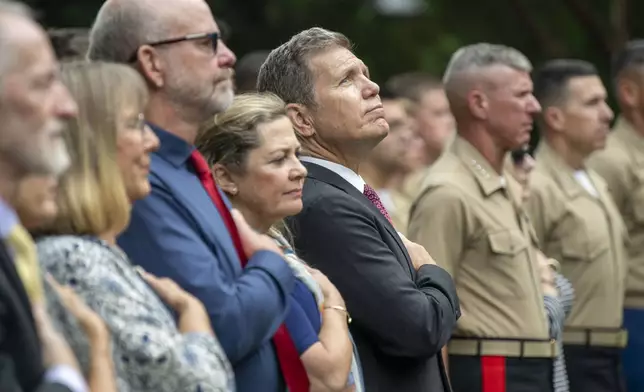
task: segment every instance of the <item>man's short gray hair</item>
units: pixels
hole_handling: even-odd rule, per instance
[[[490,67],[500,65],[509,67],[519,71],[532,72],[532,65],[528,58],[518,50],[507,46],[487,43],[479,43],[471,45],[465,46],[456,51],[452,56],[448,64],[443,78],[443,82],[447,89],[458,75],[474,73]]]
[[[7,17],[19,17],[34,21],[32,10],[25,4],[9,0],[0,0],[0,82],[0,90],[1,92],[2,80],[9,67],[10,61],[15,57],[12,53],[13,49],[6,37],[6,28],[1,26],[6,26],[6,22],[2,20]]]
[[[260,69],[257,84],[258,91],[274,93],[287,103],[298,103],[310,107],[315,107],[314,78],[309,66],[309,61],[312,56],[322,51],[337,47],[352,49],[352,45],[348,38],[342,34],[317,27],[314,27],[303,31],[295,35],[287,42],[275,49],[270,53]]]
[[[102,61],[120,63],[128,63],[133,55],[141,45],[164,38],[162,35],[165,31],[158,15],[145,7],[149,2],[127,1],[118,2],[106,1],[99,11],[90,32],[87,59],[94,61]]]

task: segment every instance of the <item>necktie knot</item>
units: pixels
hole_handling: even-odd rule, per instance
[[[207,162],[201,153],[196,149],[192,151],[190,158],[194,168],[199,177],[201,178],[205,175],[209,174],[210,170]]]
[[[392,222],[390,217],[380,198],[374,188],[365,183],[363,193],[369,200],[381,213],[391,224]]]

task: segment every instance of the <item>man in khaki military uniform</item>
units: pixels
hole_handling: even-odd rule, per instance
[[[644,40],[636,40],[628,43],[623,51],[616,56],[613,66],[613,71],[616,97],[621,110],[621,115],[608,138],[607,146],[603,151],[593,155],[589,161],[589,166],[603,176],[625,222],[630,238],[628,245],[628,268],[624,315],[624,327],[629,331],[629,342],[623,354],[624,367],[628,391],[644,391],[644,267]]]
[[[409,237],[426,248],[439,265],[451,273],[455,280],[463,314],[447,350],[449,354],[449,370],[454,391],[509,391],[535,392],[552,391],[552,360],[557,354],[556,344],[549,337],[536,258],[536,240],[528,218],[521,208],[521,187],[503,170],[506,154],[529,142],[534,115],[540,111],[540,106],[532,94],[531,65],[526,57],[514,49],[497,45],[478,44],[462,48],[453,55],[445,74],[445,87],[456,122],[458,135],[447,151],[434,165],[425,181],[423,190],[411,211]]]
[[[560,262],[562,274],[572,283],[576,294],[576,299],[564,330],[564,348],[571,392],[625,391],[619,355],[626,342],[626,333],[621,329],[626,273],[625,248],[626,232],[622,219],[601,177],[586,166],[585,161],[594,152],[604,148],[613,114],[606,102],[607,92],[593,64],[578,60],[554,60],[547,63],[534,74],[535,94],[543,108],[539,123],[543,138],[535,156],[537,163],[532,179],[532,189],[527,208],[544,253]]]

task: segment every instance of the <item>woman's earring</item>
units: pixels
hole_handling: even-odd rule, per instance
[[[235,187],[233,187],[230,192],[232,196],[235,196],[237,193],[237,188]]]

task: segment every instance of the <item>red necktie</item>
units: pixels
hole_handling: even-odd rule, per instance
[[[281,370],[289,392],[309,392],[309,380],[296,348],[285,325],[281,324],[273,337],[273,341]],[[191,161],[198,176],[203,186],[209,195],[220,214],[228,230],[240,259],[242,267],[246,266],[247,258],[243,250],[240,236],[230,212],[220,195],[207,163],[199,151],[195,149],[191,155]]]
[[[377,193],[371,186],[365,183],[363,193],[370,201],[385,217],[390,223],[392,223],[391,219],[387,211]]]

